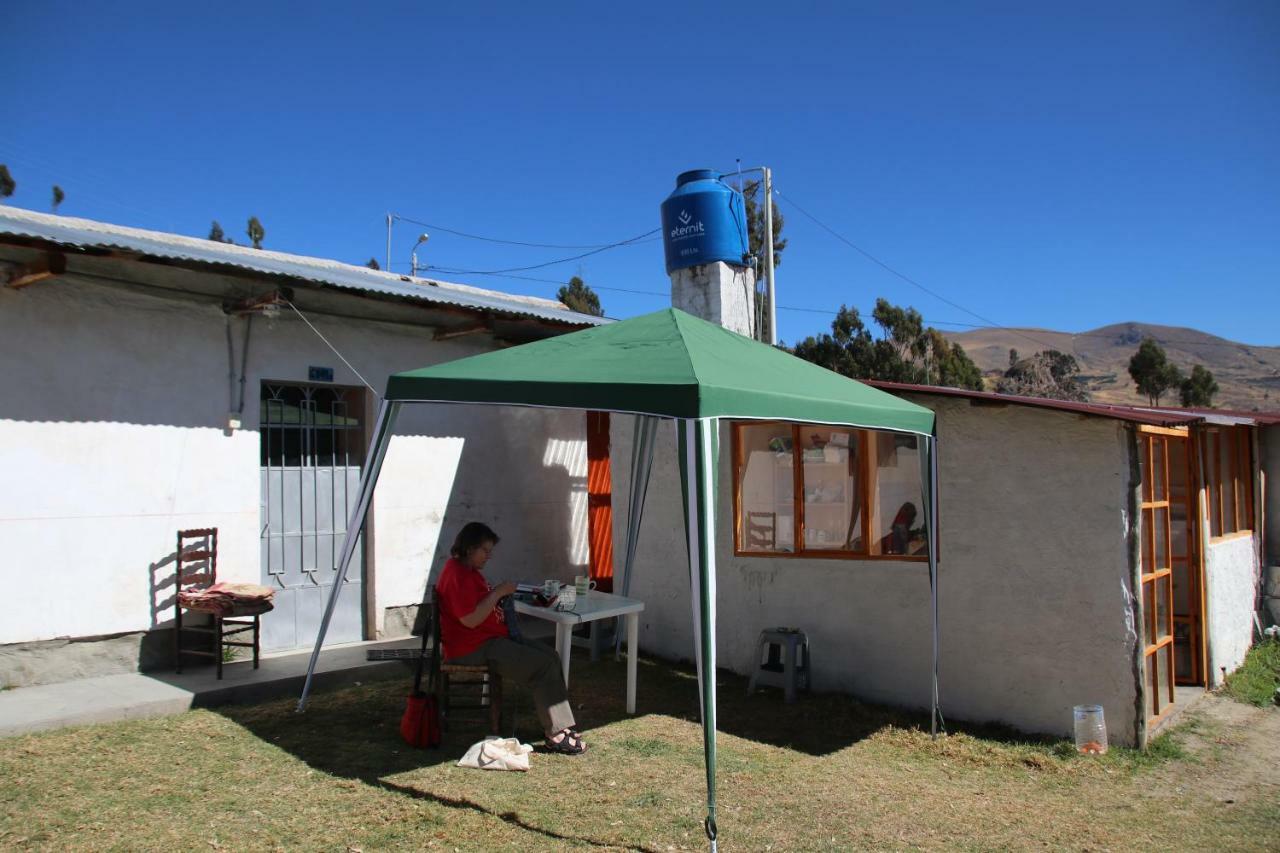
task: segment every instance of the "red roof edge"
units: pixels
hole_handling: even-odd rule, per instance
[[[1203,422],[1208,414],[1229,414],[1218,410],[1206,410],[1202,413],[1186,410],[1159,409],[1095,403],[1085,403],[1002,394],[958,388],[922,385],[874,380],[859,380],[869,385],[890,392],[912,393],[963,398],[997,404],[1019,405],[1082,414],[1160,427],[1180,427]],[[1264,423],[1280,423],[1280,416],[1264,416]],[[1237,417],[1258,418],[1256,412]]]

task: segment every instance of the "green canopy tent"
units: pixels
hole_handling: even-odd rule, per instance
[[[707,833],[715,849],[716,669],[715,626],[716,574],[715,533],[719,420],[789,420],[919,435],[925,452],[921,455],[934,638],[932,680],[933,728],[938,723],[936,525],[937,511],[935,422],[932,412],[675,309],[666,310],[557,337],[391,376],[376,424],[330,600],[321,623],[298,710],[303,711],[322,643],[362,526],[399,410],[408,403],[459,403],[607,411],[675,420],[685,511],[693,619],[707,771]],[[634,500],[627,554],[633,555],[639,519]],[[653,441],[642,442],[651,455]]]

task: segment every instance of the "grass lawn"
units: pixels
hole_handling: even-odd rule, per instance
[[[1280,686],[1280,640],[1268,637],[1251,648],[1240,668],[1226,678],[1225,692],[1238,701],[1264,707],[1274,703]]]
[[[536,754],[529,774],[480,772],[453,766],[481,729],[458,721],[439,751],[405,748],[396,731],[407,681],[377,682],[315,696],[306,715],[296,716],[292,700],[0,739],[0,848],[191,849],[560,849],[568,847],[647,850],[706,849],[701,827],[704,778],[693,674],[684,669],[642,660],[638,717],[623,714],[624,667],[609,660],[594,664],[576,659],[572,691],[590,751],[578,758]],[[1270,732],[1280,731],[1280,710],[1235,706],[1250,717],[1236,730],[1210,718],[1197,718],[1146,755],[1118,749],[1101,758],[1077,757],[1063,743],[1018,741],[1000,732],[976,730],[930,741],[925,717],[861,705],[846,697],[813,695],[787,707],[773,690],[748,697],[742,678],[721,676],[720,797],[721,846],[725,851],[913,848],[1276,849],[1280,812],[1280,786],[1243,780],[1225,793],[1221,783],[1236,778],[1235,756],[1258,748],[1239,739],[1262,720]],[[508,687],[520,733],[527,741],[537,732],[529,701]],[[1262,774],[1280,763],[1280,740],[1268,734]]]

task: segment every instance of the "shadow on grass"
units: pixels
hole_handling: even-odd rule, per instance
[[[568,836],[524,820],[517,812],[496,810],[471,800],[448,797],[401,782],[389,781],[389,777],[453,762],[487,732],[483,716],[453,719],[438,750],[410,749],[400,738],[398,728],[412,676],[406,667],[404,679],[367,682],[363,685],[313,694],[305,714],[296,715],[294,699],[214,709],[262,739],[322,772],[449,808],[473,810],[554,840],[598,846],[624,846],[617,841]],[[748,696],[744,677],[722,672],[717,675],[719,731],[736,737],[820,757],[841,750],[888,728],[928,730],[928,714],[865,704],[842,694],[802,694],[797,704],[785,705],[780,691],[760,691]],[[590,745],[592,730],[633,718],[625,712],[625,664],[608,658],[592,663],[584,653],[575,655],[569,692],[580,727]],[[696,677],[692,668],[651,659],[641,659],[638,678],[638,706],[640,713],[699,723]],[[516,684],[505,687],[504,734],[537,744],[542,737],[529,694]],[[1007,743],[1049,746],[1060,739],[1030,735],[994,725],[952,725],[949,731]]]
[[[324,771],[357,778],[396,773],[453,760],[487,732],[485,720],[479,713],[451,720],[439,750],[414,750],[399,739],[398,726],[412,674],[406,666],[404,679],[368,682],[361,686],[314,693],[303,716],[295,715],[293,699],[248,706],[224,706],[216,710],[269,741]],[[795,705],[784,704],[780,690],[760,690],[748,696],[745,677],[722,671],[717,674],[719,731],[739,738],[790,749],[817,757],[840,751],[887,728],[929,730],[929,712],[866,704],[844,694],[801,694]],[[571,673],[570,697],[583,732],[631,718],[625,711],[625,664],[607,655],[595,663],[576,650]],[[693,667],[643,657],[638,668],[638,712],[699,723],[696,677]],[[529,694],[518,685],[506,684],[502,734],[535,743],[542,739]],[[1054,745],[1061,738],[1024,733],[999,724],[950,723],[948,731],[1009,744]]]
[[[562,842],[575,842],[595,846],[616,849],[620,848],[637,851],[641,853],[659,853],[658,849],[637,845],[628,845],[613,841],[607,841],[559,833],[549,829],[531,824],[512,811],[498,812],[468,800],[453,798],[382,780],[376,780],[375,784],[383,789],[415,799],[434,803],[445,807],[470,810],[496,818],[516,827]]]

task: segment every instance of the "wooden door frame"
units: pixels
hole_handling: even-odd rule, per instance
[[[1137,432],[1140,473],[1139,510],[1141,519],[1139,589],[1142,616],[1141,653],[1144,683],[1153,694],[1149,705],[1155,712],[1145,719],[1148,730],[1164,719],[1176,701],[1176,624],[1173,594],[1174,570],[1173,537],[1173,504],[1169,445],[1172,440],[1183,441],[1187,503],[1187,550],[1185,561],[1188,577],[1194,578],[1196,542],[1189,498],[1196,481],[1192,474],[1192,444],[1189,431],[1139,425]],[[1159,601],[1162,581],[1166,584],[1167,624],[1162,638],[1156,621],[1160,612]],[[1152,668],[1150,661],[1156,661],[1166,647],[1167,674]],[[1155,541],[1159,526],[1154,521],[1161,513],[1164,519],[1162,543]],[[1157,558],[1162,549],[1167,565],[1158,564]],[[1192,643],[1204,632],[1192,630]],[[1157,478],[1162,486],[1160,494],[1155,493]],[[1162,449],[1158,461],[1154,451],[1158,445]],[[1143,714],[1147,714],[1148,703],[1144,703]],[[1195,579],[1196,586],[1203,589],[1199,579]],[[1203,609],[1199,621],[1203,626]],[[1162,676],[1158,684],[1156,675]]]
[[[609,412],[587,411],[586,417],[587,461],[587,531],[589,554],[589,575],[601,591],[612,592],[614,577],[613,543],[612,488],[610,448],[611,417]]]

